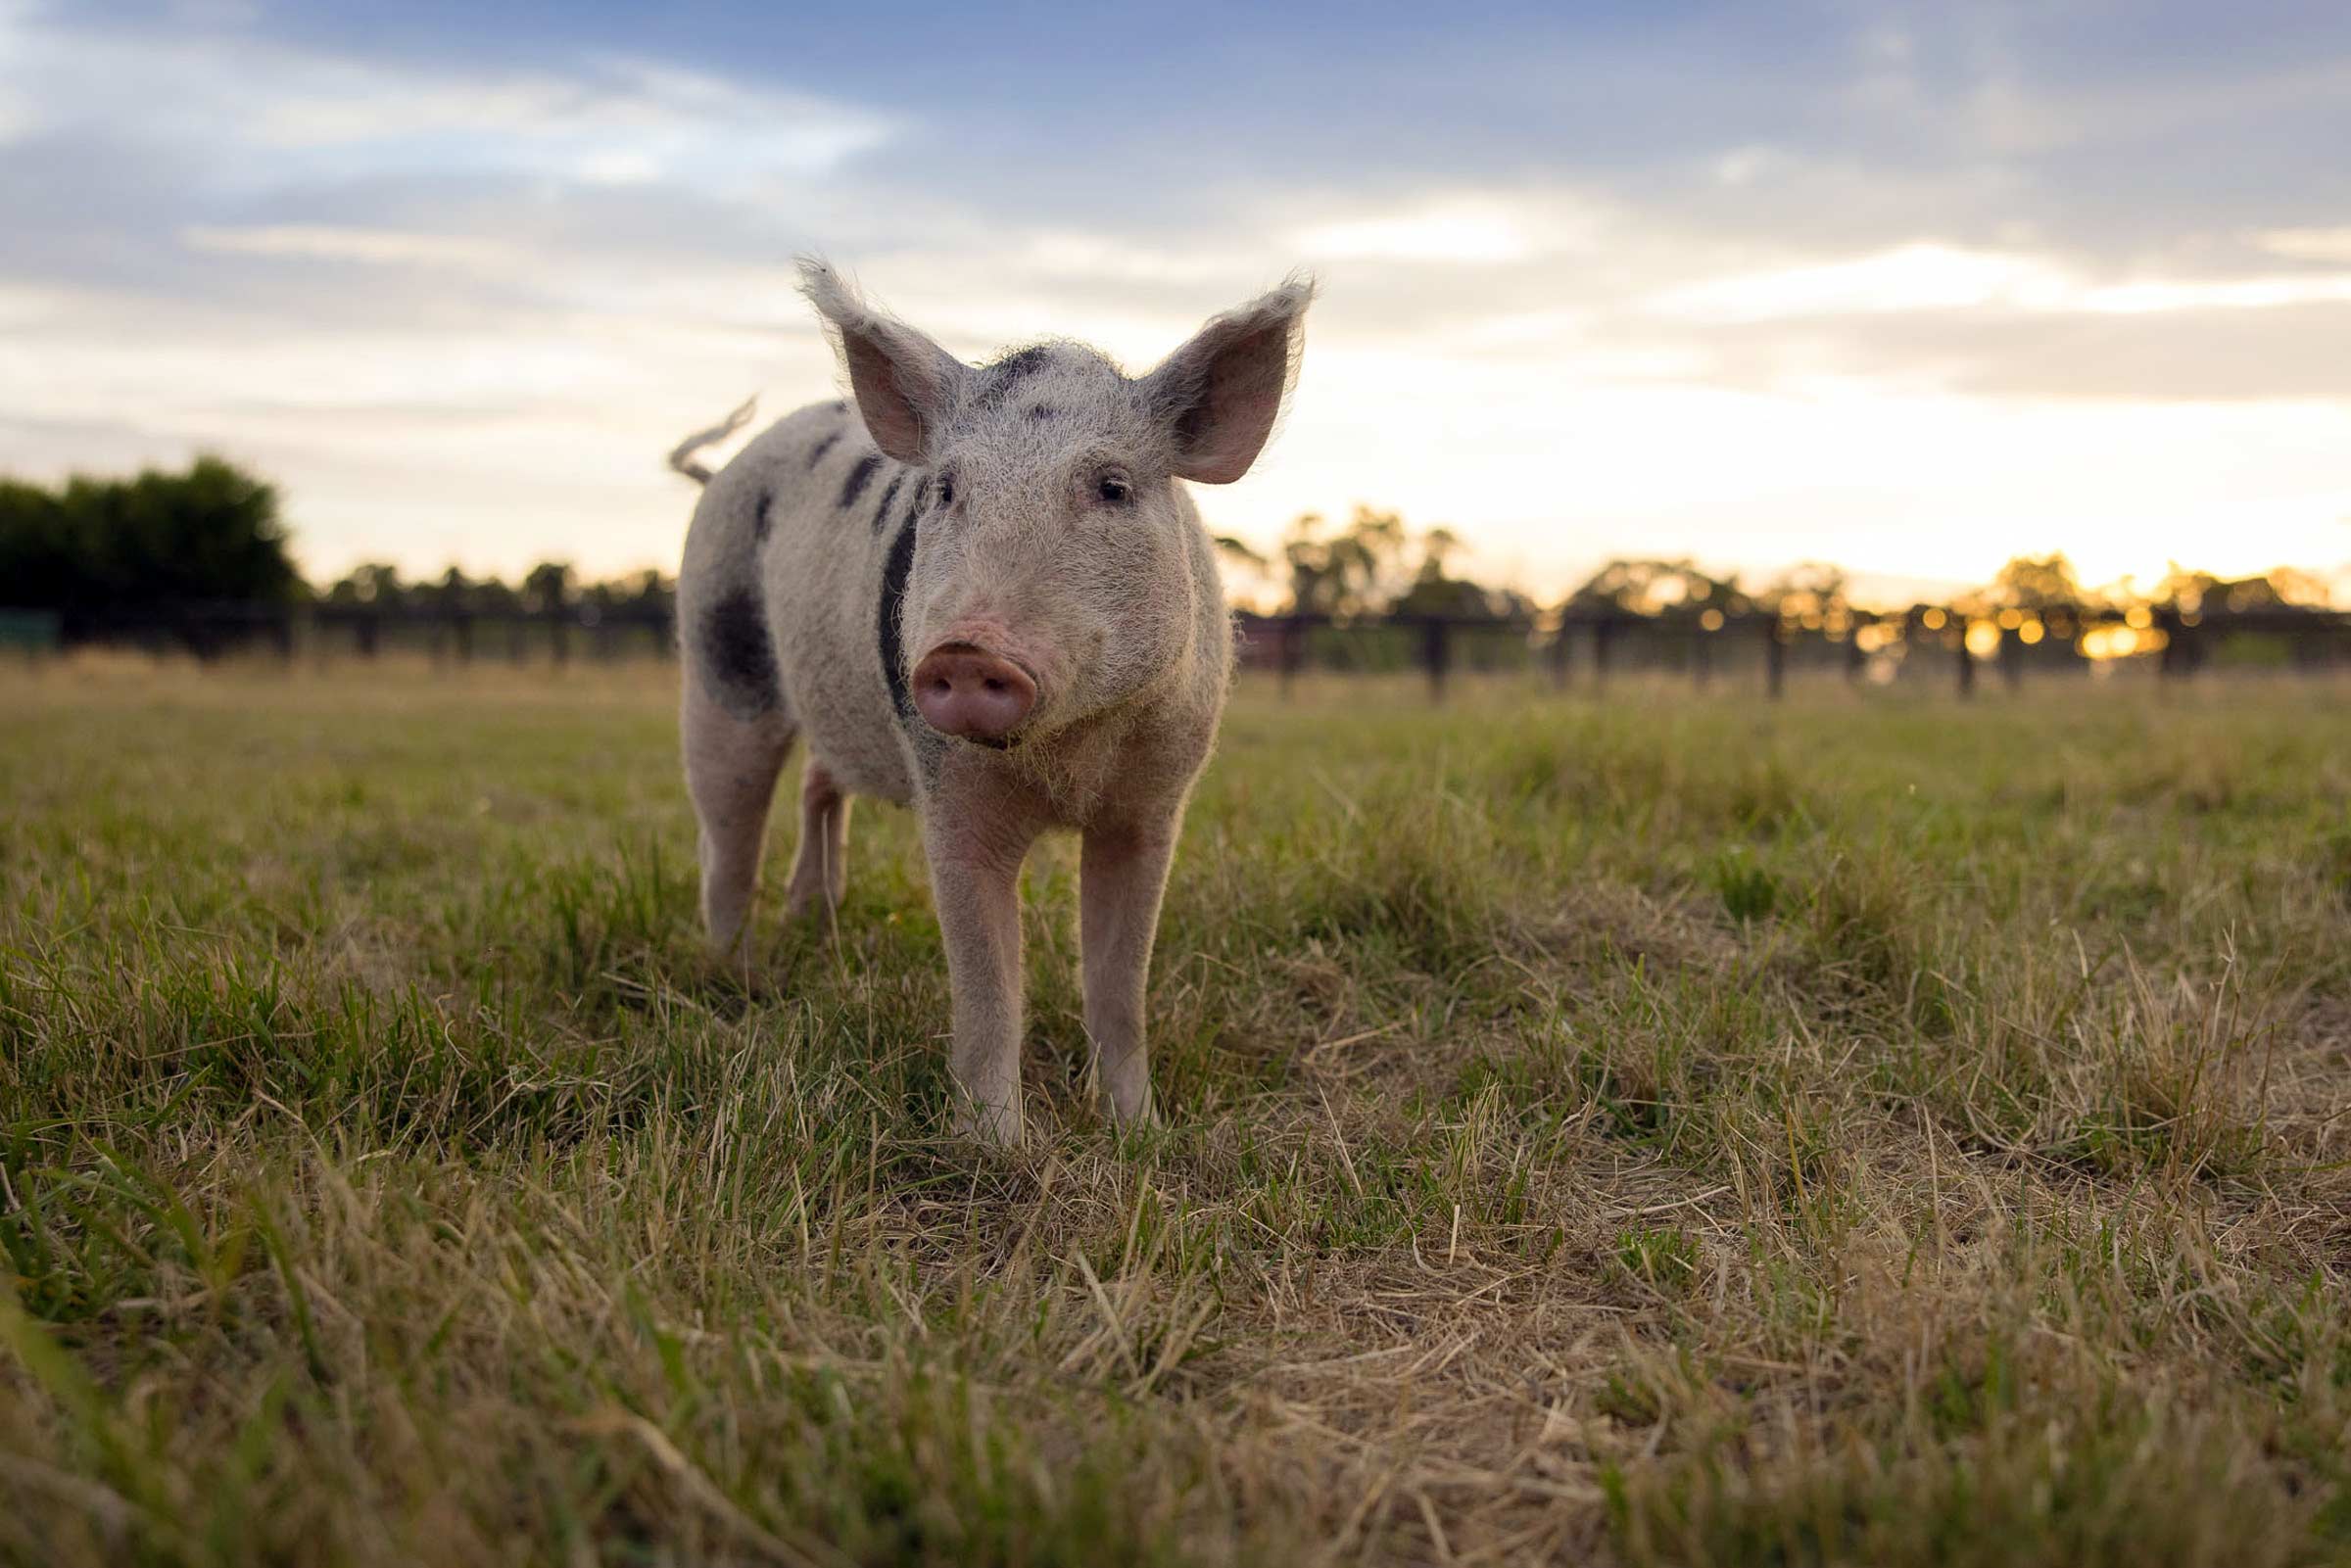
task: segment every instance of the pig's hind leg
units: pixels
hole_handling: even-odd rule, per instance
[[[850,799],[821,759],[810,755],[802,777],[800,833],[787,895],[787,915],[794,921],[812,916],[830,927],[845,891],[845,854]]]
[[[698,821],[701,911],[710,945],[721,954],[732,954],[740,944],[758,877],[766,826],[779,775],[794,738],[795,726],[781,704],[744,717],[732,712],[707,695],[690,673],[682,705],[682,737],[689,790]]]

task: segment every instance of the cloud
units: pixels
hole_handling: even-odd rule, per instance
[[[1318,260],[1377,261],[1483,265],[1523,261],[1536,252],[1537,240],[1527,229],[1522,215],[1491,201],[1458,200],[1443,206],[1323,223],[1296,231],[1290,241],[1302,254]]]
[[[248,256],[309,259],[382,266],[402,265],[504,270],[516,264],[521,253],[514,244],[478,236],[420,233],[316,224],[275,224],[245,227],[194,225],[180,231],[182,240],[195,250]]]
[[[2263,249],[2277,255],[2303,261],[2337,262],[2351,262],[2351,226],[2326,228],[2297,228],[2271,230],[2256,237]]]
[[[274,41],[243,30],[86,28],[22,16],[0,26],[0,135],[13,142],[103,128],[126,138],[201,150],[215,188],[241,192],[295,173],[342,180],[400,170],[518,172],[601,182],[667,176],[718,186],[785,173],[821,174],[899,134],[899,117],[803,92],[759,87],[660,62],[609,54],[574,56],[560,68],[494,69],[361,58]]]
[[[1652,297],[1648,308],[1661,314],[1699,321],[1747,322],[1779,318],[1952,310],[2005,310],[2043,314],[2138,314],[2197,310],[2268,309],[2316,304],[2351,302],[2351,273],[2202,278],[2142,277],[2100,281],[2084,278],[2050,256],[1970,250],[1925,241],[1856,258],[1715,278],[1672,288]]]
[[[821,246],[907,317],[972,356],[1049,331],[1089,338],[1136,367],[1153,362],[1210,314],[1309,261],[1324,274],[1297,413],[1250,484],[1200,498],[1219,527],[1267,540],[1296,511],[1372,499],[1462,528],[1483,555],[1553,587],[1608,552],[1697,550],[1724,564],[1830,554],[1884,571],[1980,575],[2008,547],[2199,555],[2222,519],[2231,546],[2290,557],[2351,504],[2342,452],[2351,186],[2307,157],[2338,59],[2233,41],[2211,66],[2115,51],[2017,13],[1887,7],[1613,30],[1470,14],[1415,37],[1369,14],[1337,44],[1268,15],[1238,58],[1186,34],[1105,75],[1100,42],[1036,29],[1017,62],[994,26],[946,16],[875,51],[869,23],[796,17],[791,56],[696,40],[660,18],[592,14],[486,48],[427,18],[337,38],[328,15],[127,24],[0,4],[0,469],[169,459],[204,445],[248,456],[285,481],[308,565],[330,573],[362,556],[505,570],[556,553],[600,570],[673,558],[688,497],[657,460],[669,442],[759,389],[771,413],[834,391],[835,365],[792,287],[792,252]]]
[[[1700,321],[1742,322],[1785,317],[1970,309],[2005,304],[2028,309],[2046,308],[2065,295],[2065,274],[2041,258],[1968,251],[1933,243],[1917,243],[1858,258],[1713,278],[1671,288],[1652,297],[1648,307],[1659,314]]]

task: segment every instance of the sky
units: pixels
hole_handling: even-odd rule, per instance
[[[0,2],[0,472],[44,481],[219,451],[279,481],[302,566],[322,580],[362,561],[509,574],[559,557],[594,575],[675,561],[694,491],[660,462],[668,446],[755,392],[767,417],[836,393],[832,356],[792,285],[793,254],[821,251],[888,307],[969,358],[1050,334],[1093,341],[1139,374],[1211,314],[1307,266],[1322,281],[1295,402],[1276,444],[1244,482],[1197,493],[1211,526],[1266,546],[1299,513],[1375,504],[1463,536],[1473,570],[1550,594],[1612,555],[1687,555],[1760,582],[1797,560],[1837,560],[1883,594],[1984,581],[2011,554],[2067,550],[2087,582],[2158,578],[2172,560],[2233,574],[2288,563],[2351,576],[2351,7],[2334,0],[2042,0],[2034,4],[1164,5],[390,4]]]

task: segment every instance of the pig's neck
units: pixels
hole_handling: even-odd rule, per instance
[[[1088,715],[1034,742],[1005,754],[1003,760],[1037,796],[1037,806],[1056,827],[1081,829],[1120,820],[1144,821],[1176,809],[1213,741],[1223,685],[1206,680],[1202,654],[1193,639],[1178,658],[1140,689],[1111,707]]]

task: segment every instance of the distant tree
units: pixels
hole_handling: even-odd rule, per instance
[[[95,563],[89,559],[86,546],[72,539],[60,498],[45,488],[0,479],[0,606],[62,609],[84,602],[91,596]]]
[[[559,609],[572,602],[574,597],[574,568],[567,562],[544,562],[532,568],[524,578],[519,594],[523,607],[531,613],[547,613]]]
[[[1823,562],[1802,562],[1786,571],[1754,596],[1758,607],[1778,613],[1783,626],[1792,624],[1813,629],[1828,627],[1841,630],[1850,620],[1852,610],[1847,577],[1842,568]]]
[[[401,581],[397,567],[387,563],[367,563],[357,567],[330,587],[324,596],[327,602],[334,604],[363,604],[389,609],[406,603],[409,591]]]
[[[2090,603],[2068,557],[2061,552],[2040,557],[2021,556],[2013,558],[1996,573],[1985,595],[1994,607],[2045,613],[2052,610],[2078,611]]]
[[[2320,609],[2327,606],[2331,598],[2328,583],[2315,574],[2285,566],[2262,575],[2231,580],[2208,572],[2186,570],[2175,561],[2152,594],[2154,604],[2191,614],[2271,609]]]
[[[474,586],[460,569],[453,564],[447,569],[439,582],[419,589],[414,596],[426,607],[443,615],[461,615],[473,609],[475,593]]]
[[[1496,620],[1531,616],[1533,604],[1511,590],[1491,588],[1471,580],[1451,575],[1447,562],[1464,546],[1453,530],[1441,526],[1428,530],[1417,539],[1418,561],[1409,586],[1388,603],[1388,613],[1416,616],[1437,616],[1455,620]]]
[[[270,484],[219,458],[207,454],[179,473],[149,469],[126,481],[73,476],[57,493],[19,483],[0,484],[0,595],[20,606],[57,609],[71,616],[158,611],[204,601],[283,603],[305,592],[290,557],[276,491]]]
[[[615,608],[638,613],[652,612],[666,615],[674,609],[675,588],[673,580],[656,569],[647,568],[605,585],[608,603]]]
[[[1438,527],[1415,533],[1398,512],[1359,504],[1344,528],[1332,531],[1319,513],[1305,513],[1294,521],[1281,544],[1279,563],[1288,575],[1289,611],[1343,619],[1381,614],[1437,615],[1458,618],[1500,618],[1527,611],[1526,601],[1518,595],[1452,575],[1449,563],[1465,547],[1454,530]],[[1271,564],[1238,541],[1218,541],[1226,555],[1261,570]]]
[[[501,579],[494,577],[480,580],[473,585],[472,594],[476,612],[486,616],[513,615],[521,610],[521,598],[517,590]]]
[[[1712,609],[1727,614],[1748,609],[1751,600],[1739,588],[1736,576],[1719,579],[1699,569],[1691,559],[1617,559],[1604,566],[1570,594],[1565,606],[1569,611],[1614,610],[1635,615],[1675,620],[1696,619]]]
[[[1290,573],[1290,610],[1344,618],[1373,613],[1383,606],[1382,578],[1392,573],[1407,537],[1400,515],[1359,505],[1348,527],[1328,535],[1320,513],[1306,513],[1296,519],[1282,545],[1282,558]]]

